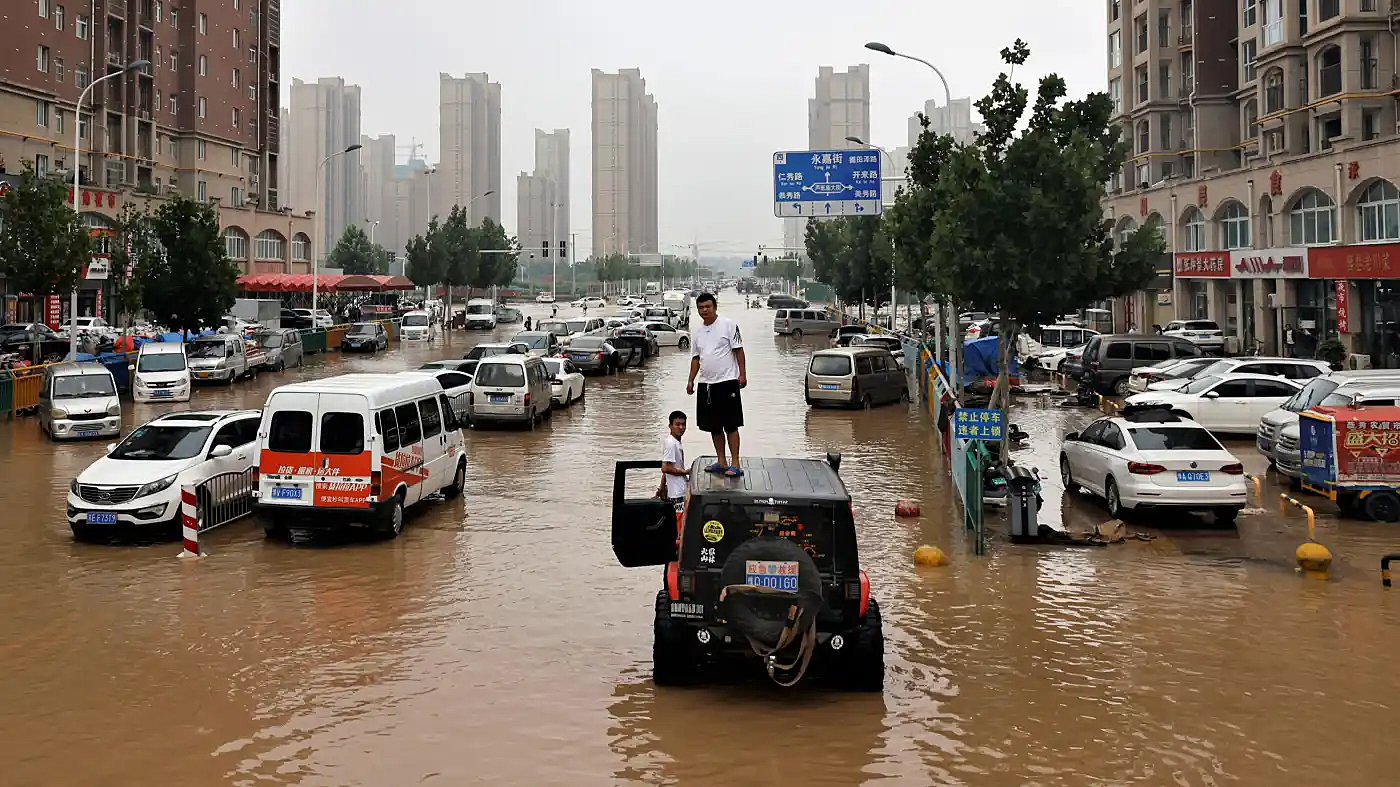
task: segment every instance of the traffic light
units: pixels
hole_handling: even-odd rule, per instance
[[[568,259],[566,248],[566,241],[560,239],[559,244],[559,257],[562,259]]]
[[[550,258],[550,242],[546,240],[542,242],[542,256],[545,258]]]

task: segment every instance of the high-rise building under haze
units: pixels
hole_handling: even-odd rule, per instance
[[[869,65],[850,65],[845,72],[836,72],[832,66],[820,66],[815,83],[814,96],[808,100],[808,150],[830,150],[862,147],[845,139],[855,137],[870,143],[870,106]],[[798,218],[784,218],[784,247],[800,247],[804,245],[805,231],[805,220]]]
[[[443,72],[440,76],[440,164],[433,180],[432,204],[439,215],[446,215],[453,205],[470,206],[472,224],[478,224],[488,216],[499,222],[501,215],[501,142],[500,137],[501,85],[491,81],[487,73],[468,73],[459,79]]]
[[[517,237],[525,253],[524,259],[566,262],[568,257],[560,257],[561,241],[568,247],[570,229],[569,150],[569,129],[556,129],[552,132],[535,129],[535,165],[533,173],[520,173],[517,179]]]
[[[592,69],[592,249],[595,256],[613,253],[657,253],[659,245],[658,219],[657,106],[654,97],[646,92],[646,82],[636,68],[609,74],[597,69]]]
[[[926,101],[922,113],[928,117],[930,130],[936,134],[952,136],[955,141],[966,144],[973,143],[976,134],[985,130],[985,126],[972,122],[972,99],[964,97],[952,100],[951,106],[941,106],[933,99]],[[911,147],[917,144],[918,138],[923,129],[918,112],[908,119],[908,142]]]
[[[347,85],[341,77],[326,77],[310,84],[294,78],[290,94],[290,141],[295,153],[290,162],[289,207],[315,210],[319,217],[320,239],[314,239],[316,256],[322,260],[350,224],[364,224],[363,186],[358,151],[336,157],[323,167],[319,166],[326,157],[361,141],[361,94],[359,86]],[[321,178],[320,205],[316,205],[317,177]]]

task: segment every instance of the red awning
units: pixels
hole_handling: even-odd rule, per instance
[[[413,289],[412,282],[403,277],[332,274],[319,275],[319,289],[324,292],[377,292],[388,289],[399,290]],[[313,289],[313,278],[312,274],[257,273],[240,276],[236,282],[246,292],[287,292],[310,293]]]

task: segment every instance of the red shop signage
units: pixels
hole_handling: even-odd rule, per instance
[[[1308,254],[1309,277],[1325,279],[1391,279],[1400,278],[1400,244],[1371,244],[1365,245],[1310,247]]]
[[[1335,283],[1335,298],[1337,321],[1338,334],[1350,334],[1349,315],[1349,287],[1347,281],[1339,279]]]
[[[62,323],[62,301],[60,296],[54,295],[49,295],[45,297],[46,319],[46,323],[50,328],[55,330],[59,329]]]
[[[1230,278],[1230,253],[1225,251],[1207,251],[1205,252],[1182,252],[1174,255],[1174,273],[1176,277],[1191,278]]]

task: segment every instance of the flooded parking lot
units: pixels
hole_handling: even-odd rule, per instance
[[[1331,581],[1304,579],[1291,566],[1304,522],[1276,513],[1277,487],[1265,487],[1266,509],[1246,511],[1235,530],[1211,530],[1194,521],[1151,521],[1156,539],[1091,549],[1013,546],[993,536],[986,557],[974,558],[926,417],[917,406],[810,412],[802,402],[801,374],[816,343],[770,336],[771,311],[726,307],[748,341],[745,456],[844,454],[841,472],[855,499],[862,557],[886,621],[888,671],[884,696],[778,691],[762,684],[659,691],[650,681],[652,605],[660,571],[617,567],[607,538],[613,461],[656,458],[667,412],[694,409],[684,390],[689,358],[669,347],[642,369],[588,380],[587,398],[535,431],[470,431],[467,497],[414,508],[399,540],[306,548],[268,540],[249,519],[210,533],[205,560],[178,560],[178,546],[118,547],[73,544],[62,511],[69,481],[104,450],[101,443],[52,445],[31,418],[0,426],[0,477],[8,486],[1,567],[6,601],[0,621],[0,750],[5,785],[797,784],[1142,785],[1337,785],[1397,783],[1400,759],[1391,743],[1400,713],[1400,594],[1380,587],[1377,558],[1400,545],[1395,527],[1321,516],[1317,536],[1336,556]],[[1032,434],[1031,447],[1016,456],[1045,475],[1046,521],[1082,530],[1108,518],[1100,501],[1064,497],[1055,472],[1059,434],[1081,428],[1093,413],[1031,399],[1011,418]],[[191,407],[256,407],[281,382],[353,371],[393,371],[461,353],[486,335],[453,335],[451,344],[401,348],[374,356],[313,356],[306,367],[228,388],[200,388]],[[947,568],[914,570],[910,555],[921,543],[939,544],[952,558]],[[1247,440],[1227,442],[1253,474],[1265,465]],[[894,520],[899,497],[922,502],[922,519]],[[127,429],[168,408],[127,406]],[[708,448],[693,430],[685,441],[692,458]]]

